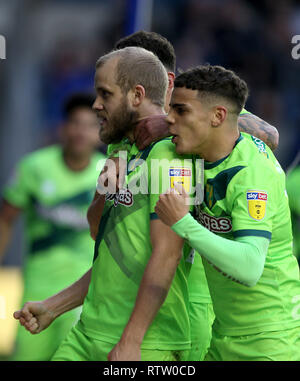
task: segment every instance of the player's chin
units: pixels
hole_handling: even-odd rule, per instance
[[[175,147],[176,153],[177,153],[181,155],[188,153],[181,144],[177,143],[175,143],[176,149]]]
[[[108,130],[106,130],[102,129],[101,131],[100,129],[99,136],[101,141],[106,144],[111,144],[112,140],[111,135]]]

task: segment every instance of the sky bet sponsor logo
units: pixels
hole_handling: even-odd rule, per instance
[[[231,219],[224,217],[219,217],[217,218],[209,215],[200,211],[199,215],[198,216],[198,221],[205,227],[212,232],[217,233],[227,233],[231,231],[232,229]]]
[[[191,169],[183,168],[170,168],[169,171],[169,175],[172,176],[191,176]]]
[[[257,191],[249,190],[246,195],[247,199],[248,207],[248,211],[251,218],[257,221],[261,220],[264,218],[266,211],[267,193],[262,191]]]
[[[170,169],[169,167],[170,187],[172,189],[176,188],[174,184],[175,182],[179,184],[184,188],[187,193],[189,193],[191,189],[191,180],[192,172],[190,168],[178,167],[171,167]]]
[[[260,200],[267,201],[267,194],[263,192],[247,192],[247,200]]]

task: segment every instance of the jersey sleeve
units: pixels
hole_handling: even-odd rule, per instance
[[[150,153],[147,160],[148,170],[148,186],[150,201],[150,219],[157,219],[158,217],[155,212],[155,207],[160,195],[165,192],[170,188],[174,189],[174,182],[178,183],[182,185],[187,193],[192,193],[194,184],[193,163],[191,156],[180,156],[176,153],[174,144],[172,144],[170,140],[166,139],[155,144]]]
[[[246,168],[239,173],[228,189],[232,221],[232,228],[234,237],[253,236],[259,236],[271,239],[272,233],[272,222],[276,211],[278,188],[276,181],[276,176],[270,168],[261,168],[252,166]]]
[[[10,178],[4,188],[3,193],[3,198],[8,202],[14,206],[22,209],[26,207],[30,203],[31,195],[31,186],[33,181],[33,175],[27,160],[24,159],[19,162],[13,172]]]

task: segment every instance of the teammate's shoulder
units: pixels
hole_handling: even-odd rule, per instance
[[[284,172],[275,158],[275,160],[271,160],[265,152],[261,151],[260,147],[253,142],[251,137],[247,138],[244,137],[241,141],[235,148],[235,159],[238,164],[244,166],[244,169],[236,176],[235,181],[237,183],[244,183],[248,179],[255,179],[266,182],[271,181],[272,183],[278,181],[283,181],[284,176]]]
[[[191,155],[180,155],[176,153],[176,148],[175,144],[173,144],[171,140],[172,139],[171,137],[167,137],[149,146],[149,153],[148,157],[151,158],[165,158],[184,159],[191,158]]]
[[[237,151],[239,151],[241,156],[243,156],[247,161],[249,157],[250,156],[254,159],[260,160],[264,160],[269,158],[272,151],[271,151],[263,141],[256,137],[244,132],[240,132],[240,144],[237,145]]]
[[[61,147],[58,145],[53,145],[49,146],[43,147],[31,152],[26,154],[21,158],[20,163],[21,165],[30,166],[41,166],[44,164],[50,165],[49,164],[53,163],[53,160],[61,155],[62,151]]]
[[[270,158],[271,152],[261,140],[254,137],[246,133],[241,133],[239,141],[236,145],[234,149],[234,160],[241,165],[247,166],[248,170],[261,171],[269,169],[269,170],[274,171],[276,170],[274,163],[276,160],[275,156],[273,161]]]
[[[273,152],[269,146],[264,142],[260,139],[254,136],[244,132],[241,132],[241,135],[245,138],[248,143],[245,143],[252,149],[248,152],[253,154],[253,151],[256,151],[255,157],[256,156],[260,158],[262,157],[265,159],[270,163],[268,164],[273,163],[271,165],[275,166],[276,168],[279,167],[281,168],[279,163]]]

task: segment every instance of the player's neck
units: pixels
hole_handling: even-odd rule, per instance
[[[201,153],[201,157],[206,161],[211,162],[215,162],[222,159],[227,156],[231,153],[234,147],[239,136],[239,132],[238,129],[224,129],[213,134],[203,149]]]
[[[70,170],[76,172],[82,171],[83,170],[89,165],[90,161],[90,157],[86,155],[76,155],[64,149],[63,154],[63,159],[65,164],[68,168]]]

